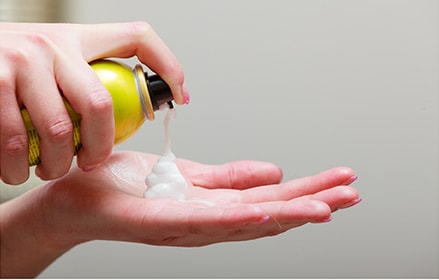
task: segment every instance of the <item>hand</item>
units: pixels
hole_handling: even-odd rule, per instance
[[[117,152],[93,172],[87,173],[75,168],[65,176],[1,205],[2,263],[3,275],[33,276],[37,274],[63,253],[80,243],[92,240],[112,240],[171,246],[200,246],[220,242],[248,240],[278,234],[307,223],[317,223],[330,221],[331,212],[354,205],[360,201],[357,191],[348,185],[357,178],[352,170],[346,167],[335,168],[316,175],[281,183],[282,171],[276,166],[268,162],[243,161],[214,166],[178,159],[178,165],[185,177],[193,184],[184,201],[166,198],[144,199],[145,178],[157,160],[157,156],[132,152]],[[42,256],[29,255],[30,250]]]
[[[343,185],[356,175],[348,168],[338,168],[310,177],[279,184],[282,176],[281,170],[271,163],[247,161],[231,163],[219,166],[209,166],[185,160],[177,161],[186,178],[194,185],[187,194],[186,202],[168,198],[152,199],[142,198],[145,187],[145,178],[157,160],[155,156],[129,152],[115,154],[94,172],[88,174],[75,170],[60,180],[48,187],[44,203],[45,207],[51,210],[44,214],[49,227],[46,231],[54,233],[50,240],[63,241],[67,244],[75,244],[96,239],[130,241],[158,245],[187,246],[199,246],[220,242],[251,239],[280,233],[309,222],[319,222],[328,221],[333,211],[358,201],[358,193],[352,188]]]
[[[188,93],[184,86],[184,76],[180,65],[172,53],[149,25],[142,22],[92,25],[11,23],[1,22],[0,28],[0,177],[5,183],[18,184],[26,181],[29,175],[27,133],[19,110],[25,105],[41,139],[41,162],[36,170],[36,175],[45,180],[56,178],[66,174],[70,168],[74,152],[72,135],[73,127],[62,100],[60,90],[76,112],[82,115],[81,130],[82,147],[77,158],[78,166],[85,171],[90,171],[109,156],[113,145],[114,133],[113,113],[111,97],[96,75],[87,63],[100,58],[113,57],[127,58],[136,55],[141,61],[158,74],[169,84],[177,104],[187,103],[189,98]]]

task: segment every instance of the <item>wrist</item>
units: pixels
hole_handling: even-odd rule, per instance
[[[51,263],[75,245],[71,242],[56,242],[55,236],[47,233],[53,232],[57,232],[57,224],[52,224],[50,220],[45,220],[44,209],[44,204],[42,192],[45,187],[38,187],[18,197],[0,205],[0,225],[1,277],[9,278],[16,277],[35,277]]]

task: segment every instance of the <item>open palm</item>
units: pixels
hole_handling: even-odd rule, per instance
[[[185,202],[169,198],[142,198],[146,187],[144,182],[145,178],[157,160],[157,156],[133,152],[118,152],[93,172],[85,173],[78,169],[74,169],[66,176],[43,187],[42,209],[48,209],[44,213],[44,219],[51,229],[47,235],[51,242],[56,241],[59,246],[73,246],[82,242],[96,239],[126,241],[158,245],[179,246],[200,246],[220,242],[246,240],[275,235],[310,222],[324,222],[329,220],[333,211],[351,206],[360,201],[357,191],[349,185],[356,177],[352,170],[346,167],[335,168],[316,175],[281,183],[282,171],[272,163],[253,161],[242,161],[213,166],[180,159],[177,160],[180,170],[193,185],[186,195]]]

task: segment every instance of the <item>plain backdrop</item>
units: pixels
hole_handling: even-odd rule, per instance
[[[177,156],[206,163],[217,164],[244,159],[273,161],[284,169],[284,180],[307,176],[337,166],[351,166],[360,177],[354,185],[363,197],[363,202],[354,208],[337,212],[331,223],[306,225],[278,236],[245,242],[218,244],[200,248],[157,247],[139,244],[102,241],[89,242],[73,249],[50,266],[40,277],[46,278],[85,277],[226,278],[230,277],[301,278],[439,277],[438,214],[438,169],[439,21],[439,1],[279,1],[224,0],[220,1],[77,0],[68,2],[64,21],[82,23],[98,23],[142,20],[150,23],[175,54],[183,66],[191,96],[191,105],[177,107],[177,119],[171,123],[172,149]],[[136,135],[114,149],[161,153],[163,145],[163,114],[158,113],[158,120],[145,124]]]

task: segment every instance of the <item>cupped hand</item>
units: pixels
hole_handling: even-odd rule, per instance
[[[167,198],[144,198],[143,193],[146,188],[144,180],[157,160],[157,156],[132,152],[119,152],[114,154],[94,171],[89,173],[74,168],[68,175],[45,186],[40,191],[42,195],[40,201],[43,212],[38,225],[44,233],[40,241],[50,247],[64,248],[91,240],[112,240],[171,246],[199,246],[221,242],[248,240],[278,234],[308,223],[328,222],[331,217],[331,212],[357,204],[360,200],[358,192],[348,185],[357,179],[351,168],[344,167],[334,168],[316,175],[281,183],[282,171],[272,163],[253,161],[241,161],[212,166],[181,159],[177,162],[184,176],[193,184],[183,201]]]
[[[77,159],[78,166],[85,171],[92,170],[110,155],[114,139],[114,128],[112,98],[88,64],[95,59],[110,57],[127,58],[136,55],[141,61],[158,74],[169,84],[177,104],[187,103],[189,98],[188,93],[184,85],[184,76],[180,65],[169,49],[147,23],[141,22],[88,25],[72,24],[45,24],[0,22],[0,179],[9,184],[18,184],[24,182],[29,176],[27,135],[20,111],[24,106],[28,111],[32,121],[40,137],[41,161],[36,170],[37,175],[45,180],[56,178],[66,174],[70,168],[74,152],[73,143],[73,126],[63,102],[63,97],[71,104],[74,110],[82,116],[81,127],[81,138],[82,146]]]

